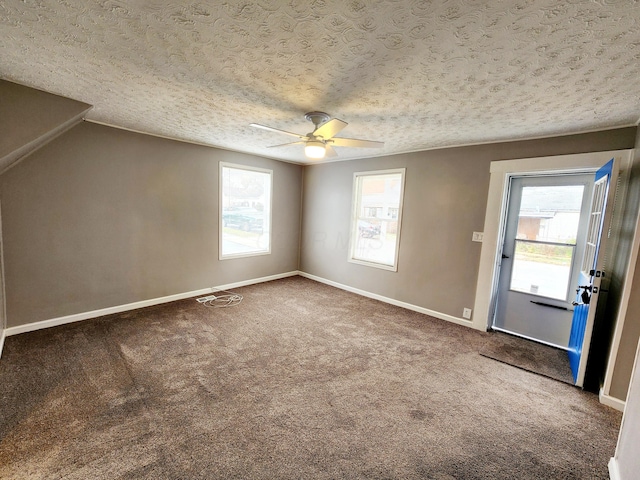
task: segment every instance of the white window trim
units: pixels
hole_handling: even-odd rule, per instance
[[[218,234],[219,244],[219,260],[225,260],[257,256],[267,255],[271,254],[273,234],[272,236],[273,227],[272,222],[273,198],[273,170],[256,167],[219,161],[219,195],[218,218],[219,236]],[[223,168],[230,168],[257,172],[269,174],[269,194],[269,216],[268,220],[269,234],[268,249],[263,251],[255,252],[232,254],[227,254],[223,255],[223,221],[222,217],[223,203]]]
[[[397,272],[398,268],[398,264],[401,230],[401,225],[403,213],[404,192],[406,172],[406,168],[398,168],[396,169],[356,172],[353,175],[353,184],[350,231],[349,236],[350,240],[349,245],[348,262],[390,271]],[[385,264],[353,258],[357,233],[358,211],[358,199],[359,195],[358,178],[362,177],[380,175],[389,175],[392,174],[401,174],[400,187],[400,200],[398,205],[397,230],[394,261],[392,265]]]

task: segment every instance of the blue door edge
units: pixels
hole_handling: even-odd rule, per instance
[[[588,314],[589,306],[588,304],[581,303],[575,306],[567,354],[568,354],[571,369],[574,381],[574,383],[577,382],[579,366],[583,347],[584,336]]]
[[[576,301],[573,316],[568,348],[568,356],[574,382],[577,383],[581,358],[584,345],[583,345],[589,308],[589,304],[584,304],[580,297],[580,292],[578,291],[576,297]],[[608,183],[610,180],[613,169],[615,158],[611,158],[606,164],[599,168],[595,175],[595,182],[609,175]],[[578,285],[586,285],[592,283],[590,278],[586,276],[585,272],[581,272]],[[595,269],[598,257],[600,240],[602,232],[602,222],[599,228],[598,243],[594,265],[591,267]],[[608,195],[608,186],[605,194]],[[589,345],[585,346],[588,350]]]

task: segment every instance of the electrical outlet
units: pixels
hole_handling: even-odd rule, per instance
[[[483,232],[473,232],[472,239],[472,241],[477,242],[482,242],[483,240]]]
[[[463,318],[467,319],[471,319],[472,311],[472,309],[468,308],[464,308],[463,311]]]

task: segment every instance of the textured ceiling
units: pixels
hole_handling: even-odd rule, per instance
[[[306,111],[320,110],[350,123],[338,136],[385,141],[383,150],[336,148],[340,159],[414,151],[438,147],[570,133],[635,124],[640,116],[640,4],[630,0],[420,0],[272,0],[213,2],[146,0],[0,0],[0,77],[95,105],[87,119],[136,130],[295,162],[306,162],[301,147],[264,148],[292,140],[288,136],[248,127],[253,121],[306,135],[313,126],[303,118]]]

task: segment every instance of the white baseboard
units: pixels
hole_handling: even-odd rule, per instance
[[[599,401],[603,404],[613,408],[619,411],[623,412],[626,404],[626,402],[618,399],[614,397],[604,394],[603,389],[600,389],[599,394]]]
[[[435,311],[394,299],[335,282],[327,279],[303,272],[298,272],[300,276],[344,290],[363,296],[421,313],[440,319],[468,327],[473,328],[472,321]]]
[[[8,328],[2,334],[9,336],[52,327],[98,317],[161,304],[206,294],[210,293],[217,290],[225,290],[275,280],[292,276],[298,275],[299,271],[294,271],[258,278],[192,291],[122,305],[75,314],[31,323]]]
[[[608,462],[608,467],[610,478],[610,480],[622,480],[620,476],[617,460],[616,461],[615,457],[611,457],[609,463]]]
[[[221,290],[237,288],[266,282],[285,278],[299,275],[301,273],[298,271],[291,271],[289,272],[253,279],[217,286],[212,288],[211,290]]]
[[[6,330],[4,329],[0,329],[0,357],[1,357],[3,349],[5,337],[6,335]]]

